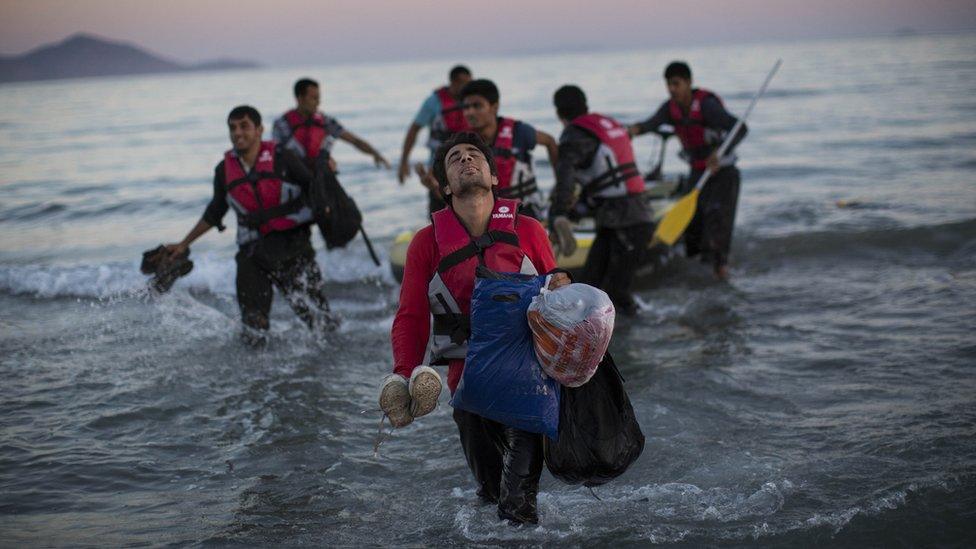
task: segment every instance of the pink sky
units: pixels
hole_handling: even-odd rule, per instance
[[[647,0],[490,0],[486,1],[374,0],[168,0],[164,2],[106,0],[0,0],[0,54],[16,54],[81,31],[136,43],[155,52],[185,62],[226,56],[250,59],[269,64],[309,64],[361,60],[385,60],[544,51],[597,46],[610,49],[803,38],[854,36],[889,33],[907,26],[921,32],[976,29],[976,3],[972,0]]]

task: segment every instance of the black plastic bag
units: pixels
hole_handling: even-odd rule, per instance
[[[346,193],[337,179],[335,173],[328,167],[326,158],[320,158],[315,173],[307,198],[308,204],[313,211],[314,221],[318,226],[328,249],[343,247],[351,241],[361,229],[362,221],[362,215],[354,200]]]
[[[559,438],[555,441],[544,438],[544,456],[546,465],[553,476],[566,483],[593,486],[601,485],[623,474],[644,450],[645,438],[636,419],[630,400],[623,386],[623,381],[611,356],[607,352],[593,377],[585,384],[576,388],[562,387],[560,407]]]

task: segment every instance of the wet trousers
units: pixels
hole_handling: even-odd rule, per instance
[[[688,257],[700,256],[702,261],[717,267],[728,263],[740,184],[740,172],[734,165],[722,169],[710,178],[703,188],[699,196],[695,214],[684,234],[685,249]],[[696,183],[702,172],[692,172],[689,181]]]
[[[628,227],[615,229],[605,228],[598,228],[579,281],[601,289],[607,293],[618,310],[625,314],[631,314],[638,309],[631,290],[635,273],[644,260],[649,242],[653,234],[654,226],[649,222]]]
[[[468,464],[479,486],[478,495],[482,500],[497,504],[498,517],[517,523],[538,523],[536,502],[543,461],[542,435],[515,429],[462,410],[454,409],[453,418],[458,427],[461,445]]]
[[[278,289],[298,316],[311,328],[331,322],[328,302],[323,292],[322,275],[315,260],[308,225],[291,230],[272,232],[255,242],[241,246],[236,256],[237,269],[236,286],[238,302],[244,324],[249,327],[260,330],[268,330],[274,287]]]

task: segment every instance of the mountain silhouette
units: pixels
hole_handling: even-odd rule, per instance
[[[223,59],[194,64],[184,64],[154,55],[132,44],[109,40],[92,35],[81,33],[69,37],[60,43],[45,45],[18,56],[0,56],[0,82],[7,82],[141,74],[193,71],[207,71],[258,67],[256,63],[246,61]]]

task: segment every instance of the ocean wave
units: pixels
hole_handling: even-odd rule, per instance
[[[125,262],[120,261],[97,265],[55,266],[47,265],[30,265],[0,266],[0,292],[16,295],[27,295],[40,298],[106,298],[144,295],[149,277],[140,273],[137,261]],[[388,260],[382,257],[380,267],[374,264],[361,244],[354,243],[351,248],[317,253],[317,259],[327,283],[347,284],[361,282],[377,283],[389,286],[394,285]],[[191,273],[177,282],[173,291],[188,290],[203,291],[216,294],[234,295],[236,267],[234,258],[213,254],[192,257],[194,268]]]
[[[776,237],[748,237],[738,239],[736,246],[740,255],[749,263],[764,263],[786,259],[818,258],[825,257],[849,259],[863,257],[874,260],[879,252],[890,258],[893,254],[908,257],[921,254],[927,257],[951,257],[963,250],[976,238],[976,219],[941,224],[902,228],[851,231],[831,230],[797,233]]]

